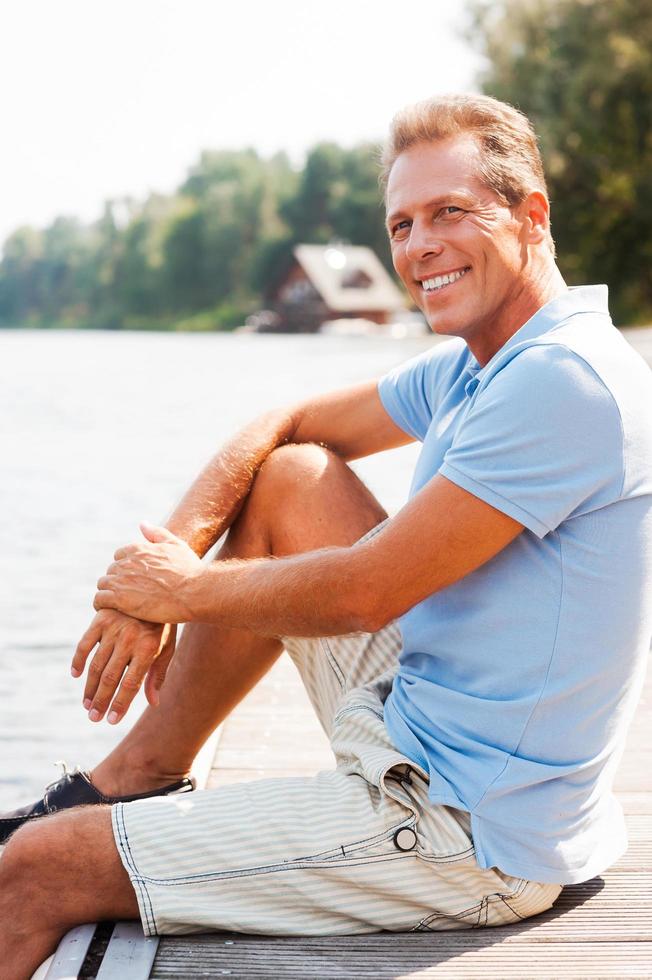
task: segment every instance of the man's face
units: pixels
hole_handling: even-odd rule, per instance
[[[527,318],[521,319],[521,295],[528,255],[519,208],[510,209],[479,177],[479,147],[471,135],[464,134],[437,142],[418,143],[398,156],[390,172],[387,191],[387,225],[395,269],[416,303],[422,310],[432,330],[437,333],[463,337],[480,363],[485,363]]]

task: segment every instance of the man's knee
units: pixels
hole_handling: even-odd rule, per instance
[[[357,508],[363,507],[374,511],[375,523],[387,516],[379,503],[347,463],[333,451],[324,446],[312,443],[301,444],[288,444],[277,448],[269,455],[259,470],[251,495],[261,493],[270,501],[285,505],[294,503],[300,505],[304,501],[313,507],[319,499],[332,507],[335,520],[339,500],[343,500]]]
[[[44,817],[32,822],[28,822],[13,833],[5,845],[0,862],[0,867],[5,877],[9,871],[10,867],[20,867],[27,873],[32,866],[39,866],[46,857],[51,845],[51,838],[48,825],[52,818]]]
[[[0,889],[14,893],[18,906],[45,915],[50,922],[56,910],[56,904],[47,899],[46,888],[48,871],[58,859],[55,844],[49,825],[53,818],[45,817],[31,823],[27,823],[13,834],[5,846],[0,859]]]
[[[319,481],[339,473],[346,480],[346,474],[354,475],[345,462],[330,449],[313,443],[299,444],[290,443],[277,448],[267,457],[258,474],[257,481],[275,485],[280,490],[296,487],[301,488],[313,488],[318,485]]]
[[[106,912],[134,918],[137,914],[137,904],[127,875],[123,868],[113,837],[110,805],[67,810],[27,823],[11,836],[0,859],[0,887],[21,893],[19,900],[30,907],[32,914],[42,916],[45,924],[67,926],[102,916]],[[98,885],[100,880],[108,896],[105,903]]]
[[[262,530],[269,552],[279,556],[322,547],[350,545],[386,517],[384,510],[368,489],[343,459],[327,448],[316,444],[288,444],[273,451],[260,469],[243,513],[244,520]]]

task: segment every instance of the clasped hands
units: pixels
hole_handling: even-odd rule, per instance
[[[88,667],[83,703],[91,721],[100,721],[109,709],[108,720],[113,725],[121,720],[144,681],[147,700],[152,705],[158,704],[159,693],[175,650],[176,640],[176,624],[193,618],[192,599],[205,567],[199,558],[186,543],[164,528],[141,524],[144,541],[118,549],[106,574],[99,579],[94,604],[97,614],[79,642],[71,666],[73,677],[81,676],[92,651],[97,647]]]
[[[94,604],[95,610],[116,609],[138,619],[156,623],[184,623],[194,618],[192,603],[193,586],[198,585],[205,568],[198,556],[185,542],[164,528],[141,523],[141,529],[146,541],[131,544],[117,550],[105,576],[98,580]]]

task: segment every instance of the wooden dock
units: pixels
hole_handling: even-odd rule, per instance
[[[163,937],[152,965],[151,978],[229,977],[233,980],[250,977],[301,980],[352,980],[358,978],[397,980],[440,978],[513,978],[538,980],[563,978],[652,977],[652,670],[649,674],[617,779],[617,788],[626,812],[630,838],[630,849],[610,871],[588,882],[565,888],[554,908],[530,921],[501,928],[420,934],[381,934],[363,937],[286,939],[224,933],[187,937]],[[333,765],[329,745],[315,719],[295,669],[285,654],[272,671],[236,710],[223,727],[208,783],[209,787],[270,776],[308,774]]]

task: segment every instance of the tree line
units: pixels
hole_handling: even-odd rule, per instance
[[[99,221],[87,224],[62,216],[45,229],[20,227],[5,241],[0,269],[0,326],[76,326],[121,329],[229,329],[263,304],[266,291],[283,273],[295,243],[339,240],[371,246],[390,268],[377,174],[377,148],[367,144],[348,149],[324,142],[310,149],[302,169],[293,168],[285,153],[265,159],[253,150],[204,152],[174,195],[151,194],[145,201],[109,200]],[[481,83],[483,91],[517,105],[531,118],[540,136],[553,208],[553,228],[561,269],[570,284],[604,281],[610,284],[612,310],[619,324],[652,321],[652,0],[473,0],[468,38],[487,56]]]
[[[388,263],[389,259],[378,187],[375,149],[365,145],[346,150],[328,142],[313,147],[300,171],[293,169],[284,153],[265,159],[253,150],[204,152],[174,195],[151,194],[144,202],[121,200],[107,202],[101,219],[88,225],[62,216],[45,229],[19,228],[6,240],[0,271],[0,322],[6,325],[141,328],[221,329],[236,325],[262,302],[266,290],[287,265],[294,244],[339,239],[369,245]]]

